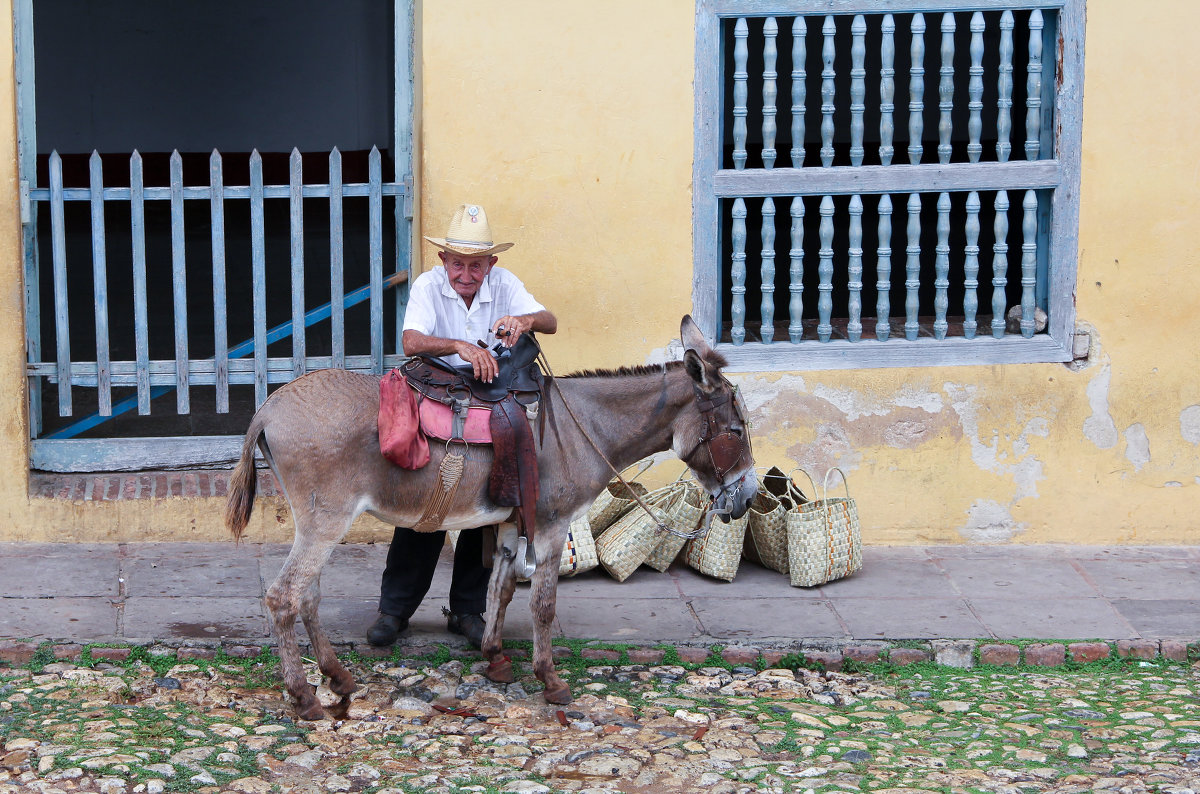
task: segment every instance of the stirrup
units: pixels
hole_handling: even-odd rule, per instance
[[[522,579],[527,579],[531,578],[536,569],[536,559],[533,548],[528,545],[528,539],[523,535],[519,535],[517,525],[506,522],[499,525],[497,533],[497,539],[502,555],[507,559],[513,559],[516,576]]]

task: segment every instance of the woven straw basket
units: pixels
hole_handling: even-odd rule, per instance
[[[752,502],[747,515],[747,549],[753,549],[755,559],[766,567],[784,574],[789,572],[788,539],[786,520],[787,508],[780,499],[765,491],[760,491]]]
[[[761,489],[750,506],[744,556],[748,559],[785,574],[789,572],[786,514],[796,506],[808,502],[808,498],[791,477],[776,466],[771,466],[760,479]]]
[[[681,532],[691,532],[697,528],[705,512],[705,497],[703,491],[695,483],[682,479],[677,486],[679,493],[672,503],[670,514],[670,523],[675,530]],[[669,533],[659,533],[660,541],[644,564],[662,573],[672,564],[688,539]]]
[[[569,525],[559,567],[559,578],[568,577],[593,569],[599,565],[595,544],[585,517],[580,517]],[[528,578],[517,576],[519,582],[529,582]]]
[[[570,522],[559,569],[559,577],[567,577],[593,569],[600,565],[595,543],[586,517],[582,517]]]
[[[748,517],[748,513],[737,519],[733,519],[727,524],[719,520],[710,520],[707,531],[701,536],[687,542],[686,551],[686,561],[689,566],[702,573],[727,581],[733,581],[737,572],[743,548]]]
[[[661,538],[657,526],[658,522],[668,523],[671,519],[672,501],[680,496],[679,490],[672,485],[648,493],[644,499],[653,516],[640,508],[629,511],[601,534],[596,540],[596,549],[601,564],[618,582],[623,582],[651,555]]]
[[[832,468],[826,475],[820,499],[798,506],[788,513],[786,520],[788,540],[790,582],[792,586],[811,587],[844,577],[860,569],[862,565],[861,532],[856,504],[849,494],[848,482],[840,469]],[[829,475],[836,471],[842,477],[847,493],[846,497],[828,498]]]
[[[635,481],[654,463],[648,460],[644,460],[635,465],[640,466],[637,474],[627,480],[628,488],[615,478],[609,482],[605,488],[592,504],[587,513],[587,520],[594,539],[598,537],[621,517],[631,510],[637,503],[630,493],[630,488],[640,497],[645,497],[648,491],[645,485]]]

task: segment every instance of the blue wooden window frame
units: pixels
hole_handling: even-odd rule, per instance
[[[695,317],[706,335],[729,360],[731,371],[811,370],[878,367],[1057,362],[1072,360],[1075,318],[1074,296],[1077,265],[1085,0],[697,0],[695,86],[696,90],[693,199],[694,241],[693,302]],[[1043,126],[1041,158],[1033,161],[908,164],[897,146],[893,164],[801,167],[727,167],[722,161],[724,119],[732,112],[725,99],[732,75],[724,74],[722,33],[724,19],[843,15],[925,14],[934,25],[942,13],[1024,11],[1038,9],[1054,19],[1053,30],[1047,29],[1043,51],[1042,96],[1054,122]],[[720,340],[722,302],[731,299],[730,285],[722,283],[722,223],[733,201],[775,197],[776,212],[786,215],[791,196],[891,196],[893,202],[916,190],[923,194],[956,193],[1005,189],[1017,204],[1028,189],[1038,196],[1038,298],[1049,316],[1045,334],[1006,334],[996,339],[982,327],[974,339],[961,336],[907,338],[894,335],[882,341],[866,330],[857,342],[845,338],[788,340],[731,342]],[[904,124],[906,95],[905,74],[895,74],[895,126]],[[904,315],[904,295],[892,296],[893,318]],[[754,296],[746,294],[748,328],[756,317]],[[938,52],[925,60],[925,70],[938,69]],[[1012,145],[1020,148],[1025,131],[1013,129]],[[776,105],[782,111],[791,103],[781,92]],[[806,103],[820,104],[822,98],[809,92]],[[862,307],[862,318],[873,319],[871,307]],[[904,262],[893,262],[893,271],[904,272]],[[924,97],[927,103],[938,104],[937,95]],[[752,227],[747,234],[756,240],[758,231]],[[822,47],[820,37],[807,46]],[[786,273],[788,262],[775,263]],[[787,46],[780,30],[779,47]],[[837,276],[846,281],[844,265]],[[868,264],[863,277],[872,278]]]
[[[24,246],[25,313],[31,468],[54,471],[117,471],[221,465],[237,460],[241,436],[81,439],[72,437],[127,409],[149,414],[151,398],[175,390],[178,414],[190,413],[189,392],[193,387],[216,387],[218,412],[228,411],[228,384],[254,384],[257,405],[266,399],[268,383],[283,383],[315,368],[333,366],[378,373],[401,362],[400,331],[410,272],[414,199],[413,136],[414,97],[413,80],[414,0],[394,0],[394,179],[383,177],[379,149],[371,150],[369,182],[342,183],[340,153],[330,152],[331,184],[303,184],[300,152],[291,152],[289,185],[263,185],[259,154],[250,157],[250,185],[224,185],[221,154],[213,151],[209,184],[184,185],[178,152],[171,159],[171,187],[144,187],[141,178],[141,158],[136,151],[130,159],[130,187],[104,187],[100,155],[92,153],[90,188],[63,187],[58,153],[50,157],[50,185],[36,184],[36,134],[33,43],[33,0],[14,0],[14,14],[21,214]],[[175,310],[175,359],[150,360],[146,354],[145,239],[138,244],[144,201],[169,201],[172,211],[172,258]],[[184,200],[213,203],[214,311],[217,319],[215,356],[195,358],[188,351],[184,277]],[[134,298],[138,336],[136,361],[110,361],[105,268],[130,264],[105,262],[104,204],[129,201],[133,220]],[[96,360],[72,358],[65,295],[67,278],[62,213],[65,201],[90,202],[92,219],[91,266],[96,277]],[[254,242],[255,337],[233,345],[225,337],[223,202],[229,199],[247,199],[257,238]],[[291,320],[268,330],[263,309],[265,290],[261,275],[263,201],[287,198],[291,204]],[[311,308],[304,302],[303,198],[329,198],[332,258],[330,303]],[[367,197],[370,216],[370,284],[344,284],[340,264],[342,198]],[[98,411],[43,437],[41,415],[43,388],[57,389],[60,416],[73,416],[71,388],[98,389]],[[345,355],[341,318],[343,309],[360,302],[370,302],[370,354]],[[43,350],[40,337],[39,272],[45,264],[54,268],[56,329],[56,351]],[[304,328],[327,319],[333,324],[334,349],[331,356],[306,356]],[[382,292],[397,289],[395,353],[384,352]],[[395,261],[384,267],[382,198],[395,197]],[[51,215],[53,263],[38,263],[37,218],[41,203]],[[291,336],[292,356],[267,358],[267,344]],[[137,396],[113,403],[112,386],[137,386]]]

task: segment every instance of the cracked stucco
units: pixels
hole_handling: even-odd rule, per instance
[[[1086,391],[1092,414],[1084,421],[1083,430],[1084,436],[1100,449],[1110,449],[1118,443],[1119,435],[1116,425],[1109,412],[1109,390],[1111,382],[1111,368],[1109,364],[1105,364],[1097,375],[1089,382]]]
[[[754,425],[786,436],[800,430],[801,439],[787,447],[786,454],[795,464],[818,477],[834,466],[850,471],[862,466],[864,450],[880,445],[898,449],[914,448],[941,435],[961,436],[956,417],[946,408],[944,399],[939,394],[908,385],[888,396],[880,396],[867,389],[844,389],[818,384],[809,391],[803,378],[797,375],[771,376],[734,375],[732,379],[744,387],[743,392]]]
[[[1097,355],[1092,368],[1066,375],[1052,368],[1000,374],[999,382],[988,386],[973,378],[941,380],[936,372],[900,379],[866,371],[853,377],[806,373],[733,373],[729,378],[741,386],[757,433],[759,465],[803,470],[815,478],[818,492],[825,472],[835,466],[849,473],[852,488],[866,510],[876,542],[906,542],[915,537],[975,544],[1038,541],[1061,529],[1065,507],[1058,500],[1064,477],[1071,480],[1060,455],[1083,452],[1081,471],[1098,483],[1106,477],[1144,477],[1158,458],[1176,454],[1171,444],[1200,445],[1200,402],[1176,409],[1178,438],[1163,438],[1164,428],[1143,411],[1132,416],[1118,387],[1128,376],[1105,355]],[[1163,477],[1162,487],[1178,491],[1200,484],[1200,477],[1190,470],[1185,477]],[[1065,498],[1089,500],[1089,488],[1067,482]],[[675,348],[664,348],[651,357],[656,361],[678,357]],[[935,523],[921,524],[917,515],[927,515]],[[1140,538],[1140,528],[1127,532]],[[1073,399],[1063,400],[1064,388]]]
[[[1140,471],[1150,460],[1150,448],[1149,439],[1144,426],[1140,423],[1135,423],[1125,430],[1126,445],[1125,456],[1133,464],[1136,471]]]
[[[1030,454],[1029,437],[1048,437],[1050,424],[1048,417],[1034,416],[1027,418],[1019,435],[1011,441],[1012,457],[1001,451],[1001,440],[998,431],[993,431],[990,439],[985,441],[981,438],[979,418],[980,407],[975,399],[979,387],[946,383],[945,388],[951,399],[952,408],[960,419],[964,435],[970,442],[972,460],[983,470],[1011,477],[1016,486],[1013,502],[1026,497],[1038,497],[1037,482],[1045,478],[1042,461]]]
[[[1195,445],[1200,445],[1200,405],[1190,405],[1182,410],[1180,416],[1180,431],[1183,439],[1188,442]]]
[[[941,396],[931,391],[919,389],[911,386],[904,386],[893,396],[885,400],[855,390],[834,388],[820,383],[811,392],[813,396],[827,401],[842,411],[848,421],[855,421],[865,416],[883,416],[893,412],[897,408],[915,408],[934,415],[944,408],[944,401]]]
[[[966,519],[957,530],[969,542],[992,543],[1007,541],[1028,528],[1012,515],[1013,506],[1023,499],[1039,497],[1038,482],[1046,478],[1043,461],[1033,453],[1035,438],[1048,438],[1057,409],[1041,402],[1004,406],[1016,416],[995,430],[995,406],[987,405],[978,386],[949,383],[938,384],[940,391],[909,382],[894,389],[874,389],[868,384],[854,389],[817,382],[807,391],[804,379],[797,375],[769,376],[746,375],[733,378],[742,384],[754,424],[787,439],[786,457],[817,479],[834,465],[848,472],[877,465],[892,456],[872,449],[915,450],[940,442],[960,449],[965,438],[977,469],[1012,481],[1001,498],[976,498],[966,510]],[[759,464],[772,465],[779,461],[763,459]],[[1020,431],[1004,431],[1009,425]]]
[[[1009,542],[1016,535],[1024,531],[1027,525],[1014,519],[1008,507],[992,500],[977,499],[968,511],[968,520],[966,525],[960,530],[964,537],[974,543],[987,544],[995,544]]]

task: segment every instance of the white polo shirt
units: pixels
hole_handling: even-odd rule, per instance
[[[528,292],[518,277],[503,267],[494,266],[482,283],[469,308],[451,286],[444,267],[439,265],[417,277],[411,286],[402,329],[417,331],[425,335],[464,341],[472,344],[481,339],[490,347],[498,341],[489,332],[496,321],[506,315],[519,316],[541,311],[545,308]],[[455,354],[441,357],[455,364],[467,364],[462,358]]]

